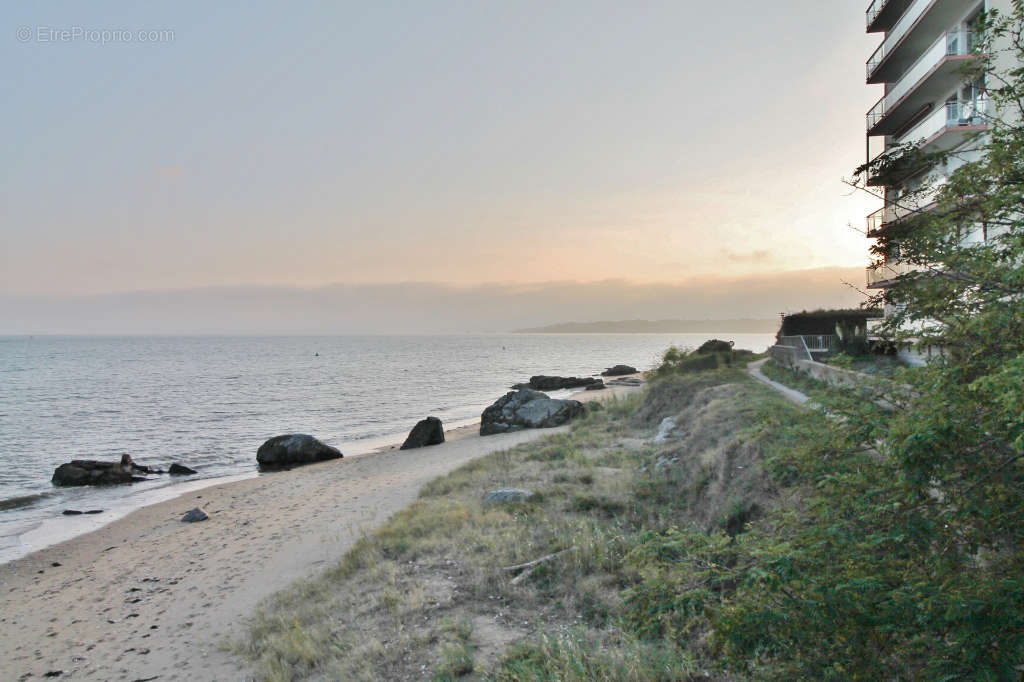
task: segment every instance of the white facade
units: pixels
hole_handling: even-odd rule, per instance
[[[949,150],[955,153],[944,165],[920,170],[899,180],[897,185],[885,186],[885,207],[868,216],[868,236],[876,235],[911,212],[927,208],[928,199],[911,206],[900,199],[907,191],[917,189],[925,180],[938,185],[958,166],[978,158],[988,118],[992,113],[981,84],[966,82],[962,70],[964,64],[977,59],[975,27],[983,11],[997,9],[1004,14],[1010,11],[1011,0],[873,0],[867,11],[867,29],[869,33],[882,33],[882,41],[866,63],[867,83],[884,83],[884,95],[867,113],[868,150],[874,146],[880,153],[896,144],[916,143],[927,151]],[[898,254],[892,254],[886,263],[867,269],[868,288],[883,288],[895,277],[908,271],[907,265],[899,261]],[[976,241],[983,236],[970,233],[966,241]]]

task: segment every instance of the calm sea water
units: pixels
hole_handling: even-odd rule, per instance
[[[266,438],[288,432],[310,433],[348,454],[366,453],[384,443],[399,442],[417,420],[429,415],[439,416],[448,427],[470,423],[511,384],[535,374],[592,375],[618,362],[649,369],[669,345],[694,347],[711,336],[736,340],[736,346],[761,351],[773,342],[770,334],[558,335],[248,337],[0,337],[0,562],[97,526],[142,505],[173,496],[201,479],[256,474],[255,451]],[[126,452],[138,463],[163,468],[176,461],[200,471],[187,481],[164,476],[146,483],[110,488],[57,489],[49,482],[55,466],[73,459],[117,459]],[[62,517],[65,508],[107,510],[95,517]]]

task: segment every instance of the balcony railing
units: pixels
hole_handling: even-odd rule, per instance
[[[921,15],[934,0],[916,0],[895,25],[887,34],[885,39],[868,60],[866,65],[867,77],[869,81],[875,71],[903,38]],[[884,8],[885,2],[880,3],[879,11]]]
[[[883,225],[887,209],[884,207],[868,215],[866,221],[866,234],[870,236],[879,230]]]
[[[866,27],[869,32],[874,32],[888,30],[902,15],[912,0],[873,0],[866,12]]]
[[[974,53],[977,43],[974,32],[961,29],[947,32],[940,36],[906,72],[900,79],[871,109],[867,115],[867,130],[871,130],[908,94],[912,91],[945,59],[955,56],[964,56]]]
[[[891,0],[873,0],[873,1],[868,8],[866,14],[866,25],[870,27],[874,21],[879,15],[888,3]]]
[[[838,337],[834,335],[792,335],[792,336],[779,336],[779,345],[787,346],[795,349],[800,355],[805,355],[807,359],[813,360],[813,353],[830,353],[835,352],[838,348]]]
[[[934,192],[929,192],[928,194],[915,200],[914,205],[900,201],[893,202],[867,216],[867,234],[870,238],[875,232],[883,228],[887,225],[899,222],[907,218],[926,213],[935,209]]]
[[[866,269],[866,277],[868,288],[878,285],[879,283],[891,281],[901,276],[920,271],[921,267],[901,260],[894,260],[870,266]]]
[[[889,0],[874,0],[869,6],[866,12],[866,22],[867,26],[870,26],[880,13]]]
[[[986,98],[965,102],[948,102],[924,118],[912,128],[895,141],[899,143],[911,142],[919,140],[931,140],[946,130],[972,126],[981,126],[985,124],[987,119],[986,115],[988,107]]]

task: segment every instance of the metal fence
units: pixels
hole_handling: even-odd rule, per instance
[[[807,359],[813,360],[813,353],[835,353],[838,349],[838,338],[834,335],[796,335],[792,336],[779,336],[779,345],[795,348],[800,353],[806,355]]]

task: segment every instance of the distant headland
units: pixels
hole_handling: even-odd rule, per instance
[[[686,320],[668,319],[666,320],[635,320],[558,323],[540,327],[517,329],[512,333],[716,333],[773,333],[779,329],[779,319]]]

